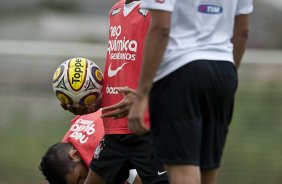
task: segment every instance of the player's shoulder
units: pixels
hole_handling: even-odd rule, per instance
[[[116,14],[121,11],[122,7],[124,6],[125,0],[121,0],[117,2],[112,6],[112,8],[110,10],[109,14],[111,15]]]
[[[125,0],[121,0],[117,2],[116,2],[114,6],[111,9],[109,13],[110,16],[114,16],[122,12],[125,4]],[[134,10],[138,12],[138,14],[144,17],[150,17],[147,15],[150,15],[149,11],[145,9],[140,7],[140,1],[137,5],[137,6],[136,10],[134,7]]]
[[[83,116],[84,119],[93,120],[97,120],[101,119],[102,111],[102,109],[97,110],[96,112],[84,115]]]
[[[101,120],[102,122],[101,114],[102,116],[102,109],[97,110],[96,112],[88,114],[83,115],[79,115],[77,116],[71,120],[71,124],[73,124],[79,121],[84,120],[89,120],[91,121],[96,120],[94,121]]]

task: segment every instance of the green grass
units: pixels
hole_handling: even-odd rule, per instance
[[[10,114],[6,114],[6,119],[1,120],[0,141],[1,139],[0,170],[0,183],[10,184],[29,183],[46,183],[38,169],[41,157],[44,154],[48,147],[60,140],[66,131],[69,125],[69,121],[73,116],[69,113],[62,110],[58,103],[51,103],[48,105],[47,101],[52,101],[57,100],[52,97],[43,99],[37,98],[34,99],[37,105],[29,106],[33,99],[24,99],[13,97],[1,98],[2,102],[14,100],[21,101],[20,105],[16,105],[16,101],[12,101],[13,105],[7,107]]]
[[[275,83],[269,82],[254,86],[250,85],[240,86],[237,94],[233,120],[230,129],[222,164],[220,179],[220,183],[237,184],[261,184],[265,183],[270,184],[276,184],[281,183],[282,179],[281,173],[282,171],[282,144],[281,140],[282,128],[282,100],[281,96],[282,92],[282,87],[279,82]]]

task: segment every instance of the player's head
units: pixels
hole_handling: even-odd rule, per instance
[[[64,184],[83,183],[86,178],[88,172],[88,168],[87,167],[84,163],[79,155],[79,154],[70,143],[57,143],[50,147],[42,158],[39,169],[41,170],[46,179],[51,184]]]

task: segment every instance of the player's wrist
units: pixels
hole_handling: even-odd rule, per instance
[[[149,92],[150,92],[149,88],[144,88],[142,89],[138,89],[136,93],[136,98],[139,99],[143,99],[148,97],[149,96]]]

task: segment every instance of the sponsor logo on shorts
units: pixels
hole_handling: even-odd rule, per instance
[[[100,142],[96,149],[94,153],[94,159],[99,159],[101,151],[104,149],[105,145],[105,139],[103,138]]]
[[[166,173],[168,171],[158,171],[158,175],[162,175]]]

